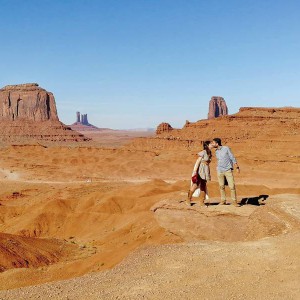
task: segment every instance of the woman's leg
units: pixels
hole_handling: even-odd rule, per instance
[[[197,188],[198,187],[197,184],[193,183],[188,192],[188,194],[186,202],[187,205],[191,205],[192,196],[195,191]]]
[[[206,180],[200,179],[200,205],[203,206],[204,204],[206,192]]]
[[[192,195],[194,193],[198,186],[197,184],[193,183],[191,187],[190,188],[191,193],[192,191]]]

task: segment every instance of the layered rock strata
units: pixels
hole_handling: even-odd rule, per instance
[[[30,84],[10,85],[6,86],[0,90],[0,119],[10,121],[18,120],[45,121],[50,120],[54,121],[58,121],[58,119],[55,101],[53,94],[41,88],[35,82]]]
[[[254,147],[262,150],[266,147],[276,147],[283,150],[289,148],[289,143],[293,142],[300,143],[300,108],[294,108],[290,107],[284,108],[264,108],[246,107],[240,109],[237,114],[229,115],[219,118],[186,123],[182,129],[174,129],[170,131],[161,132],[152,138],[139,138],[129,145],[131,148],[153,150],[157,151],[172,150],[199,150],[202,146],[202,141],[209,140],[217,137],[221,138],[224,144],[229,143],[249,144],[250,148]]]
[[[167,132],[169,132],[173,130],[172,126],[168,123],[162,122],[164,123],[160,123],[157,127],[156,132],[156,134],[161,134]]]
[[[28,84],[10,85],[6,86],[0,90],[0,142],[21,142],[21,143],[29,141],[76,141],[76,142],[89,140],[82,135],[61,123],[58,117],[54,95],[42,88],[37,83],[30,83]]]

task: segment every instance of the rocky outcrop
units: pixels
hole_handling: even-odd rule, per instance
[[[35,82],[30,84],[10,85],[6,86],[0,90],[0,120],[5,120],[9,121],[20,120],[45,121],[49,120],[58,121],[58,119],[55,101],[53,94],[41,88]]]
[[[196,122],[187,122],[182,129],[174,129],[170,131],[164,130],[154,137],[135,139],[128,147],[139,149],[155,151],[174,150],[198,150],[201,146],[201,141],[210,140],[216,137],[221,138],[223,143],[241,143],[250,147],[254,147],[262,149],[266,146],[279,149],[284,153],[287,144],[291,141],[300,142],[300,108],[285,107],[281,108],[269,108],[247,107],[241,109],[237,114],[229,115],[220,118],[216,118],[208,120],[200,120]],[[289,159],[296,160],[293,153]]]
[[[7,143],[26,143],[32,141],[44,141],[53,142],[59,141],[78,142],[90,140],[59,121],[54,95],[42,88],[36,83],[30,83],[28,84],[8,85],[1,89],[0,90],[0,142]]]
[[[79,118],[81,117],[80,112],[76,112],[77,120],[76,118],[76,123],[80,123],[81,119]]]
[[[183,202],[172,199],[165,199],[153,205],[151,208],[159,225],[167,231],[180,237],[187,242],[198,240],[241,241],[257,240],[262,238],[281,234],[287,230],[291,231],[296,224],[288,221],[286,218],[283,222],[280,209],[274,211],[274,208],[265,207],[265,210],[260,210],[258,205],[244,205],[242,209],[236,209],[231,205],[220,206],[216,205],[221,200],[217,197],[205,201],[208,207],[203,206],[199,206],[197,198],[193,198],[194,205],[187,207]],[[288,228],[284,222],[285,220],[288,224]],[[277,218],[279,214],[282,218]],[[272,227],[267,225],[272,223]]]
[[[156,130],[156,134],[159,134],[172,131],[173,130],[172,126],[168,123],[162,122],[164,123],[160,123],[158,126]]]
[[[224,98],[216,96],[213,96],[210,101],[209,104],[209,105],[208,119],[211,119],[216,118],[220,116],[228,115],[228,109],[225,101]]]
[[[279,108],[273,107],[275,108],[269,107],[241,107],[238,114],[237,114],[233,116],[245,118],[247,117],[256,118],[260,118],[277,119],[279,118],[283,120],[284,119],[300,119],[300,110],[299,108],[291,107],[285,107]]]
[[[81,114],[80,112],[76,112],[76,122],[71,125],[71,126],[78,125],[86,125],[88,126],[92,124],[89,124],[87,114]]]
[[[81,114],[80,112],[76,112],[76,121],[73,125],[77,124],[86,125],[92,125],[90,124],[89,124],[87,114]]]
[[[15,235],[3,233],[0,233],[0,273],[10,269],[21,268],[29,268],[45,266],[55,263],[71,254],[70,249],[71,250],[75,247],[54,239],[50,240],[44,239],[39,239]]]
[[[88,115],[86,114],[81,114],[80,112],[76,112],[76,122],[69,126],[72,128],[72,129],[80,132],[81,131],[95,131],[100,130],[99,128],[93,125],[88,122]]]
[[[87,114],[83,114],[82,116],[81,114],[81,123],[85,125],[90,125],[88,121],[88,119]]]

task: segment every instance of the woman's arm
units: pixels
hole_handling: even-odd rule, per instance
[[[192,175],[193,177],[196,173],[197,175],[197,171],[199,167],[200,163],[202,159],[202,157],[199,157],[196,162],[194,166],[193,172]]]

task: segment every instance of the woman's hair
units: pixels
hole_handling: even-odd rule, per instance
[[[203,150],[205,150],[209,156],[213,155],[211,154],[211,150],[209,148],[209,144],[212,142],[208,141],[204,141],[203,144]]]

